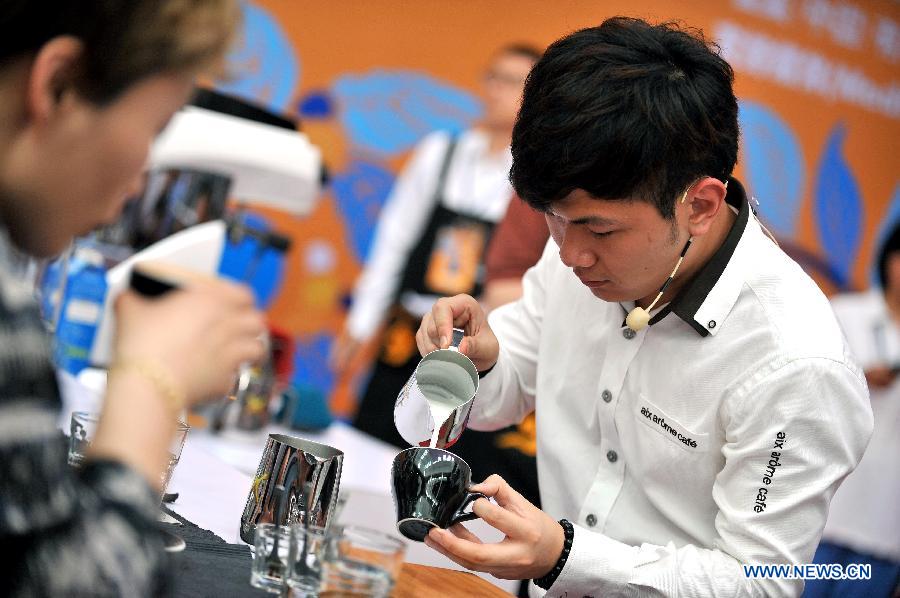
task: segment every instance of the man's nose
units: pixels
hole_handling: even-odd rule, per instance
[[[596,260],[594,255],[587,243],[583,233],[574,226],[567,225],[563,228],[561,241],[559,244],[559,253],[561,261],[569,268],[585,268],[593,266]]]

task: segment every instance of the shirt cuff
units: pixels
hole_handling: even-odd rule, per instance
[[[552,598],[570,596],[602,596],[614,593],[628,584],[632,570],[632,555],[634,547],[612,539],[600,533],[591,532],[576,525],[572,548],[564,567],[554,583],[547,591],[545,597]]]

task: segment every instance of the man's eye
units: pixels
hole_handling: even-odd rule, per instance
[[[612,234],[617,231],[610,231],[602,232],[590,231],[593,236],[598,237],[606,237]]]

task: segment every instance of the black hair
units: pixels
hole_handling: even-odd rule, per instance
[[[877,269],[878,281],[882,289],[886,292],[888,282],[888,262],[891,255],[900,251],[900,222],[897,222],[883,243],[878,254]],[[893,281],[896,283],[900,283],[900,281]]]
[[[664,218],[673,218],[675,201],[691,183],[705,174],[726,181],[737,162],[738,138],[737,102],[732,89],[733,71],[715,45],[705,40],[698,30],[687,30],[673,23],[653,25],[638,19],[614,16],[598,26],[577,31],[553,43],[534,66],[526,82],[521,109],[512,136],[513,165],[509,176],[519,196],[541,212],[576,189],[582,189],[598,199],[638,199],[653,204]]]
[[[0,33],[4,42],[0,46],[0,64],[4,64],[13,58],[36,51],[51,38],[78,30],[78,14],[72,2],[41,2],[26,0],[4,0],[0,5]]]

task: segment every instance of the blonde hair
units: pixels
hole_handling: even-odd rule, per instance
[[[240,9],[236,0],[124,0],[134,4],[119,34],[110,36],[117,47],[111,48],[102,43],[90,48],[90,40],[85,41],[87,47],[85,68],[80,86],[87,95],[98,101],[108,100],[135,82],[148,76],[169,72],[200,72],[220,69],[226,52],[234,37],[240,18]]]
[[[82,41],[84,50],[75,81],[78,89],[94,102],[102,103],[110,101],[131,85],[148,76],[171,72],[199,72],[218,68],[235,35],[240,19],[240,7],[237,0],[63,0],[50,3],[33,0],[1,0],[0,5],[0,31],[5,47],[0,52],[0,64],[9,59],[35,53],[45,44],[56,36],[71,35]]]

